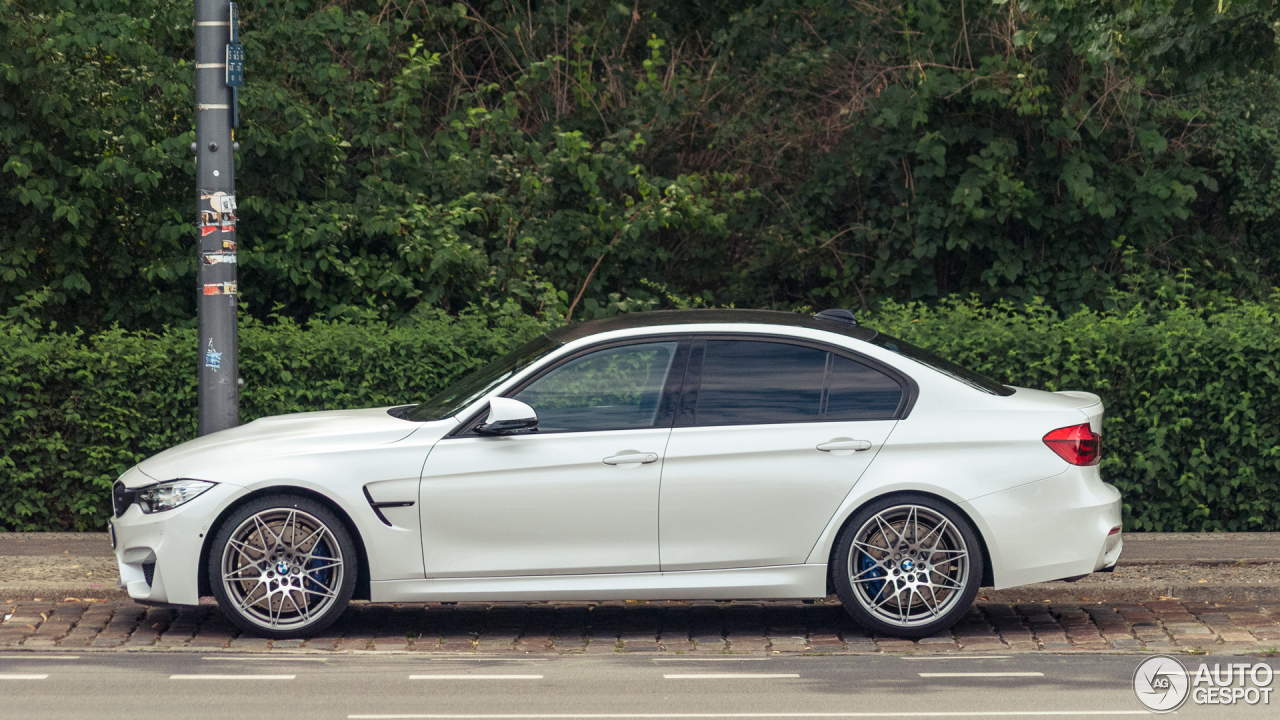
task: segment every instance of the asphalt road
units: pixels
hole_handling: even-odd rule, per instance
[[[1098,655],[899,657],[806,656],[779,658],[701,658],[616,656],[550,657],[508,659],[358,655],[325,657],[200,655],[151,652],[122,654],[41,655],[13,653],[0,655],[0,718],[40,719],[241,718],[364,720],[431,718],[438,720],[705,720],[713,718],[1008,717],[1122,717],[1146,715],[1131,690],[1132,676],[1141,658]],[[1275,718],[1280,697],[1275,697],[1268,706],[1205,707],[1187,703],[1176,715],[1191,718]],[[1225,656],[1207,661],[1256,662],[1254,658]],[[1183,658],[1193,673],[1197,659]],[[1280,689],[1280,674],[1271,685]]]

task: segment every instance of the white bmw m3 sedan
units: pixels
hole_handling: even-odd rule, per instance
[[[855,620],[876,633],[917,638],[947,629],[967,611],[981,585],[1000,588],[1073,577],[1114,567],[1122,550],[1120,493],[1098,475],[1103,407],[1096,394],[1009,388],[858,323],[847,310],[808,315],[748,310],[690,310],[633,314],[567,326],[538,337],[416,406],[306,413],[265,418],[171,448],[131,468],[114,484],[111,534],[123,584],[138,602],[188,606],[211,594],[230,620],[247,632],[274,638],[307,637],[329,626],[353,598],[385,602],[824,598],[834,591]]]

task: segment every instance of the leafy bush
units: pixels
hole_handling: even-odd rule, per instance
[[[932,309],[918,304],[886,304],[866,323],[1009,383],[1048,389],[1083,389],[1097,392],[1106,400],[1104,476],[1124,492],[1126,529],[1153,531],[1280,531],[1280,299],[1267,303],[1232,303],[1200,309],[1173,302],[1166,308],[1118,300],[1108,312],[1082,311],[1063,318],[1041,303],[1022,309],[955,301]],[[99,529],[108,517],[110,482],[131,464],[195,435],[194,332],[178,329],[156,334],[112,330],[98,334],[44,333],[14,327],[0,334],[0,528],[11,530]],[[241,329],[242,420],[295,411],[391,405],[416,400],[544,327],[540,322],[514,314],[492,331],[478,314],[454,318],[432,313],[404,326],[316,323],[303,327],[283,319],[270,326],[248,320]]]
[[[78,333],[36,333],[22,327],[0,331],[0,530],[90,530],[103,528],[110,511],[109,489],[117,476],[134,463],[196,436],[196,332],[182,328],[155,334],[111,330],[88,336]],[[403,327],[316,322],[303,327],[284,319],[270,326],[248,320],[240,330],[241,371],[245,381],[240,408],[242,421],[292,412],[392,405],[423,400],[445,384],[537,332],[541,325],[528,318],[514,317],[494,332],[478,314],[452,318],[434,312]]]
[[[1168,309],[1140,304],[1104,312],[1083,310],[1062,319],[1041,303],[1016,311],[1010,306],[984,307],[976,303],[952,302],[932,310],[917,304],[885,304],[872,324],[879,330],[927,347],[952,360],[1012,385],[1053,390],[1089,390],[1105,400],[1103,476],[1124,493],[1126,531],[1280,531],[1280,325],[1280,296],[1269,303],[1234,303],[1203,309],[1180,304]]]
[[[1164,0],[944,2],[937,0],[718,0],[418,2],[414,0],[257,0],[240,4],[247,61],[237,160],[240,297],[260,320],[275,307],[296,320],[369,317],[395,322],[422,305],[450,310],[495,302],[591,318],[601,303],[639,299],[645,277],[722,304],[787,308],[981,294],[986,301],[1044,296],[1058,309],[1095,306],[1122,280],[1125,251],[1152,268],[1191,268],[1207,282],[1245,297],[1266,293],[1280,269],[1280,144],[1274,32],[1280,6],[1270,0]],[[188,323],[194,314],[194,207],[192,3],[188,0],[2,0],[0,18],[0,310],[97,332],[117,323],[133,331]]]

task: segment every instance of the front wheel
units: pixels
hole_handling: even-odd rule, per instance
[[[983,558],[977,537],[969,522],[950,506],[928,495],[912,494],[896,496],[873,502],[854,515],[839,539],[832,569],[834,584],[845,609],[854,619],[872,631],[886,635],[908,638],[921,638],[949,628],[962,617],[975,599],[983,574]]]
[[[221,611],[229,620],[247,632],[275,639],[310,637],[331,625],[345,609],[354,591],[358,571],[355,545],[340,518],[316,500],[287,495],[274,495],[256,499],[235,510],[220,526],[211,548],[208,567],[210,582]]]

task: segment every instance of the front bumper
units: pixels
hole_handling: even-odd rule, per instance
[[[994,587],[1005,588],[1084,575],[1115,566],[1123,549],[1122,533],[1113,531],[1121,525],[1121,495],[1115,487],[1101,481],[1096,467],[1072,468],[1060,475],[977,498],[961,505],[981,527],[991,561]]]
[[[125,588],[132,599],[145,603],[196,605],[199,600],[200,557],[206,535],[218,514],[242,489],[233,485],[217,484],[187,503],[172,510],[145,515],[137,504],[130,505],[121,516],[112,518],[109,526],[120,575],[120,586]]]

